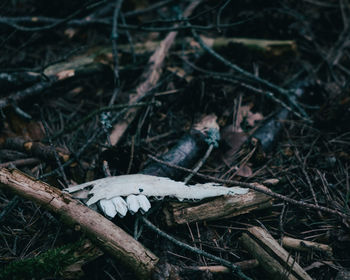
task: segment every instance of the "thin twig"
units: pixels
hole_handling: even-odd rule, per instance
[[[308,208],[321,211],[328,213],[337,215],[343,218],[349,219],[350,215],[344,214],[337,210],[325,207],[307,203],[300,201],[295,200],[283,195],[274,192],[268,189],[263,188],[251,183],[245,183],[240,181],[220,179],[200,173],[196,173],[195,176],[208,180],[219,183],[231,185],[235,185],[248,188],[265,194],[275,198],[281,199],[287,202],[298,206],[302,208]],[[169,167],[191,173],[195,173],[190,169],[186,168],[168,163],[157,158],[151,155],[148,156],[155,161],[165,165]]]
[[[140,216],[140,220],[149,228],[151,229],[164,238],[183,248],[192,252],[198,254],[216,261],[221,264],[231,269],[233,273],[242,279],[248,280],[251,279],[244,274],[239,267],[228,261],[216,256],[184,243],[178,240],[166,233],[161,230],[149,221],[149,220],[142,216]]]
[[[184,183],[187,184],[191,179],[199,170],[208,158],[209,157],[211,153],[214,148],[214,146],[213,144],[208,147],[208,148],[205,155],[203,157],[197,164],[195,168],[193,169],[193,173],[191,173],[184,179]]]
[[[51,138],[47,124],[43,116],[43,112],[44,111],[40,110],[41,120],[42,123],[50,146],[52,150],[57,164],[61,173],[63,179],[67,187],[69,184],[69,182],[66,175],[63,167],[58,155],[57,151],[54,146]]]
[[[211,55],[229,67],[235,71],[247,77],[276,91],[280,94],[286,97],[290,103],[291,104],[305,117],[307,118],[307,115],[305,111],[296,103],[294,93],[292,90],[287,90],[272,83],[249,72],[230,62],[224,58],[210,47],[206,45],[194,29],[192,29],[192,33],[194,37],[195,40],[199,43],[201,47],[205,50]]]
[[[71,125],[65,127],[64,129],[53,136],[52,135],[52,139],[55,139],[59,137],[64,133],[72,131],[76,129],[88,121],[95,116],[99,114],[104,112],[108,112],[133,107],[139,107],[153,105],[159,106],[161,103],[158,101],[151,101],[149,102],[140,102],[133,104],[125,104],[113,105],[100,108],[95,110],[80,120],[78,122]]]
[[[35,27],[31,27],[21,26],[17,24],[14,20],[7,20],[11,18],[1,17],[0,18],[0,22],[4,24],[6,24],[14,28],[22,31],[31,32],[36,32],[41,31],[48,30],[63,24],[67,22],[74,17],[82,12],[82,11],[90,9],[91,2],[87,2],[82,8],[77,10],[65,18],[61,19],[57,19],[50,24],[49,24],[45,26]],[[109,0],[104,0],[97,3],[97,5],[101,5],[108,1]],[[30,22],[33,22],[35,17],[31,17]]]
[[[7,215],[11,212],[13,208],[15,208],[18,203],[19,203],[20,199],[21,198],[17,195],[15,195],[12,199],[2,210],[0,214],[0,222],[2,222]]]
[[[112,43],[112,48],[114,64],[114,77],[115,81],[114,90],[115,93],[119,91],[120,84],[119,73],[118,49],[117,41],[118,35],[118,18],[123,1],[124,0],[116,0],[113,18],[113,24],[111,37]]]

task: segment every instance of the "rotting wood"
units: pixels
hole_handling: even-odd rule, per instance
[[[38,203],[49,210],[58,214],[66,224],[72,226],[75,230],[79,230],[83,232],[96,244],[108,252],[127,267],[134,272],[139,279],[149,279],[158,261],[158,257],[151,252],[116,225],[99,214],[73,199],[70,195],[63,193],[59,190],[45,183],[35,179],[17,170],[9,170],[1,167],[0,172],[0,187],[6,188],[26,198]]]
[[[286,250],[282,248],[274,238],[265,230],[259,227],[249,227],[248,233],[244,233],[240,239],[241,242],[251,255],[258,260],[263,269],[268,273],[271,279],[312,280],[312,279],[290,255]]]
[[[188,203],[184,203],[172,202],[168,204],[168,207],[164,208],[165,220],[168,226],[171,226],[206,220],[207,221],[221,219],[225,219],[248,213],[254,210],[261,210],[272,206],[273,200],[270,196],[251,190],[246,194],[235,196],[223,196],[208,202],[195,205]],[[259,187],[265,187],[259,184]]]

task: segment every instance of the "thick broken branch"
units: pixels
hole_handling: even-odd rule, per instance
[[[243,244],[247,249],[252,256],[257,259],[259,263],[262,267],[269,275],[271,279],[280,279],[303,280],[310,280],[312,279],[300,266],[290,255],[287,251],[285,251],[271,235],[265,230],[259,227],[252,227],[248,229],[248,233],[244,233],[240,239]]]
[[[61,216],[62,220],[67,224],[87,234],[90,239],[121,262],[127,267],[134,271],[137,277],[141,279],[149,279],[153,270],[158,262],[158,257],[134,239],[120,228],[96,212],[90,209],[79,202],[71,198],[71,196],[43,182],[37,180],[17,170],[9,170],[1,167],[0,172],[0,186],[11,190],[20,195],[36,202]]]
[[[249,191],[247,194],[232,196],[226,196],[215,199],[206,203],[202,203],[198,205],[194,205],[189,203],[181,203],[175,202],[169,203],[168,207],[163,210],[165,214],[165,220],[168,226],[173,226],[177,224],[183,224],[207,220],[227,219],[232,217],[251,212],[251,211],[264,209],[272,206],[273,199],[265,194],[253,191]],[[258,186],[266,188],[265,186],[260,185]]]

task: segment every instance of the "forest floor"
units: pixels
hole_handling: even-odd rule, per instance
[[[147,217],[155,226],[183,243],[221,258],[216,260],[173,243],[142,223],[141,216],[128,214],[123,218],[115,217],[112,221],[158,257],[161,263],[176,267],[176,279],[350,279],[350,213],[349,209],[350,187],[350,3],[346,0],[333,1],[293,0],[273,1],[153,1],[149,0],[115,1],[14,1],[6,0],[1,2],[0,19],[0,173],[15,168],[60,190],[78,184],[109,176],[143,173],[169,177],[183,182],[189,172],[179,172],[178,166],[193,169],[201,161],[200,174],[232,184],[236,180],[249,188],[255,183],[269,188],[261,203],[256,200],[261,193],[257,189],[248,191],[254,198],[249,207],[239,199],[233,207],[228,197],[207,199],[188,203],[184,206],[173,198],[151,203],[153,207]],[[87,235],[61,220],[59,211],[55,212],[21,192],[14,193],[1,178],[0,199],[0,279],[134,279],[134,272],[120,256],[116,258],[93,242],[93,250],[78,260],[66,256],[67,250],[77,255]],[[208,129],[204,129],[207,144],[196,138],[196,124],[205,118],[215,120],[221,133],[213,138]],[[209,182],[207,178],[194,175],[188,182],[192,184]],[[183,214],[193,205],[200,209],[196,217]],[[193,137],[194,144],[176,151],[187,138]],[[242,268],[242,274],[225,269],[229,263]],[[171,279],[163,272],[157,271],[157,279]],[[148,172],[150,166],[158,166],[159,170]],[[163,160],[157,163],[150,156]],[[183,210],[176,214],[175,207]]]

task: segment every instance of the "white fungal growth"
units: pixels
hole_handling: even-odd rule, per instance
[[[135,174],[131,175],[125,175],[100,179],[67,188],[65,191],[69,193],[77,193],[81,199],[84,193],[86,198],[90,197],[86,204],[89,206],[98,202],[102,210],[107,216],[112,217],[116,215],[125,216],[128,210],[134,215],[139,209],[143,212],[147,212],[151,206],[147,197],[154,197],[158,198],[173,197],[181,201],[185,199],[188,200],[200,200],[206,198],[227,195],[238,195],[247,193],[248,189],[237,187],[225,187],[216,183],[199,184],[188,186],[181,182],[175,181],[168,178],[154,176],[141,174]],[[92,189],[87,193],[85,189],[92,185]],[[127,197],[125,201],[122,197]]]

